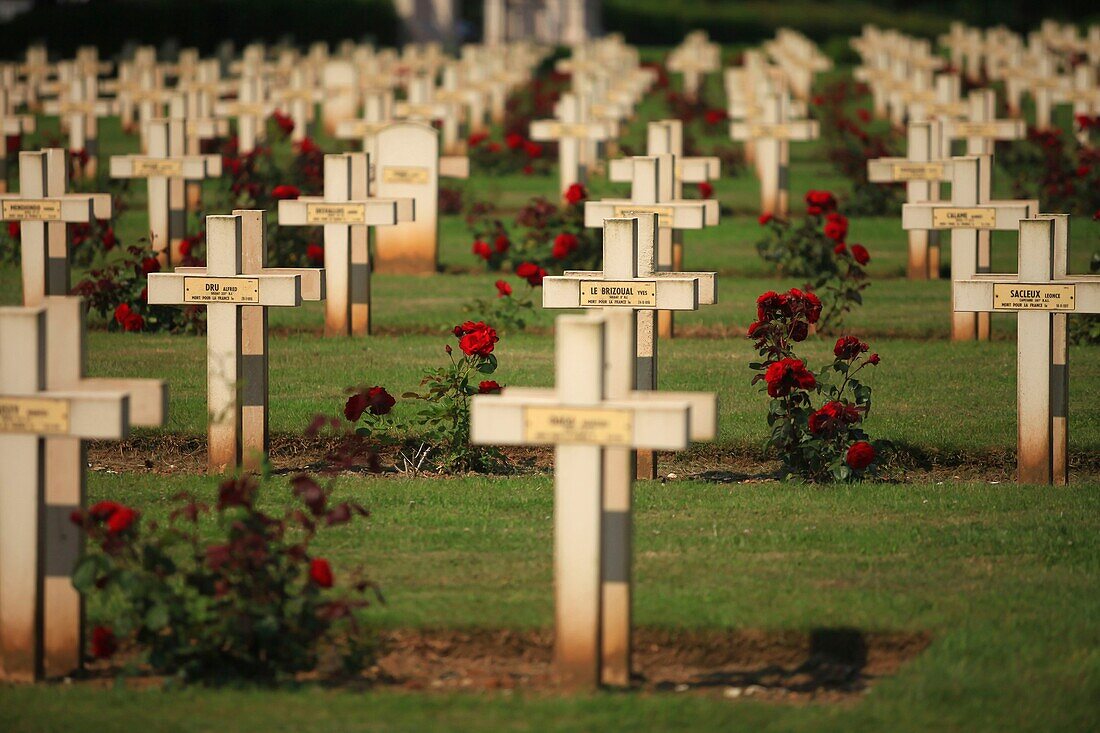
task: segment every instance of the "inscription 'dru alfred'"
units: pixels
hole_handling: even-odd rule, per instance
[[[362,224],[366,222],[365,211],[365,205],[360,203],[335,204],[329,203],[307,203],[307,223],[319,225],[330,224]]]
[[[633,413],[628,410],[597,408],[529,407],[524,410],[524,440],[531,444],[574,444],[616,446],[630,446],[633,438]]]
[[[1063,285],[1021,284],[995,284],[993,290],[993,309],[1009,311],[1032,310],[1055,311],[1075,311],[1076,286],[1072,284]]]
[[[656,308],[656,285],[654,281],[624,281],[584,280],[580,283],[580,306],[614,306],[652,308]]]
[[[146,158],[135,158],[132,163],[132,174],[135,176],[164,177],[171,176],[181,176],[183,172],[183,168],[182,161],[168,159]]]
[[[996,211],[991,208],[961,208],[939,207],[933,209],[932,222],[934,228],[993,229],[996,224]]]
[[[893,180],[898,181],[936,181],[944,179],[944,165],[937,163],[905,163],[893,165]]]
[[[68,434],[70,426],[70,406],[68,400],[62,399],[31,397],[0,397],[0,433],[47,435],[61,435]]]
[[[429,179],[429,170],[425,167],[406,167],[388,166],[383,169],[382,180],[387,183],[398,184],[416,184],[418,185],[427,184]]]
[[[258,278],[184,277],[184,303],[234,303],[255,304],[259,303]]]
[[[10,221],[57,221],[61,219],[61,202],[56,200],[12,200],[2,202],[2,219]]]

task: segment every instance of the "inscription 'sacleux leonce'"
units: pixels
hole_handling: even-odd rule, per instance
[[[57,221],[61,219],[61,202],[56,200],[26,199],[28,200],[12,200],[4,201],[2,205],[2,219],[10,221]]]
[[[319,225],[330,224],[362,224],[366,222],[365,209],[365,204],[359,203],[307,203],[307,223]]]
[[[657,302],[655,281],[626,281],[582,280],[580,284],[580,306],[614,306],[652,308],[656,308]]]
[[[615,218],[657,214],[658,218],[658,226],[664,228],[672,227],[674,211],[672,207],[662,206],[647,206],[631,204],[629,205],[617,205],[613,207],[613,217],[617,217]]]
[[[52,398],[32,397],[0,397],[0,433],[7,433],[45,435],[64,435],[69,433],[70,423],[70,405],[68,400]]]
[[[1008,311],[1032,310],[1055,311],[1075,311],[1076,286],[1072,284],[1056,285],[1015,283],[1013,284],[995,284],[993,290],[993,309]]]
[[[151,158],[135,158],[132,162],[132,174],[138,177],[145,176],[156,177],[181,176],[183,172],[183,166],[182,161],[178,160]]]
[[[524,435],[527,442],[533,444],[576,444],[618,446],[630,446],[633,438],[633,413],[628,410],[605,408],[528,407],[524,411]]]
[[[255,304],[259,303],[258,278],[184,277],[184,303],[234,303]]]
[[[902,163],[893,165],[893,180],[898,181],[936,181],[944,179],[944,166],[940,163]]]
[[[429,177],[429,170],[425,167],[409,167],[388,166],[383,169],[382,180],[387,183],[400,184],[424,184],[428,183]]]
[[[938,207],[933,209],[932,223],[934,228],[994,229],[996,223],[996,211],[991,208],[972,208]]]

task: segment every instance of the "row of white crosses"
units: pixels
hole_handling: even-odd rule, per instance
[[[635,450],[684,450],[691,440],[711,440],[716,433],[717,404],[714,394],[637,391],[635,387],[636,316],[637,303],[607,302],[598,314],[559,317],[556,322],[555,387],[550,389],[505,388],[501,395],[475,395],[471,408],[471,439],[476,443],[503,445],[553,445],[555,450],[554,502],[555,668],[564,686],[594,689],[602,684],[627,687],[632,676],[631,653],[632,478]],[[615,253],[606,268],[636,275],[639,236],[652,236],[654,222],[642,227],[638,218],[615,218],[604,223],[604,237],[608,253]],[[697,287],[696,281],[685,280],[678,292]],[[577,280],[564,285],[576,288]]]

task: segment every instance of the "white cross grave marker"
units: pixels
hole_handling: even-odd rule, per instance
[[[605,121],[597,122],[586,120],[580,99],[575,94],[563,94],[559,104],[559,119],[531,121],[529,134],[532,140],[543,141],[557,141],[559,149],[559,164],[560,190],[563,195],[574,183],[584,184],[587,177],[585,168],[582,164],[582,145],[589,141],[605,141],[611,138],[610,124]]]
[[[770,213],[780,217],[789,214],[789,147],[791,141],[806,141],[816,139],[819,135],[819,123],[815,120],[790,120],[788,108],[790,103],[787,94],[776,94],[761,101],[763,112],[759,122],[730,122],[730,135],[733,140],[750,141],[754,144],[756,166],[761,188],[761,213]]]

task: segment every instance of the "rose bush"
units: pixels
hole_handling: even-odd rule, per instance
[[[494,284],[494,297],[477,298],[465,306],[464,310],[469,313],[481,314],[490,321],[500,326],[502,330],[523,330],[535,313],[535,288],[540,287],[543,274],[534,278],[519,277],[520,281],[526,285],[522,294],[517,294],[512,284],[500,278]]]
[[[219,485],[214,507],[186,491],[176,496],[178,503],[164,524],[142,517],[137,510],[109,500],[72,514],[72,521],[86,533],[91,545],[74,570],[73,583],[81,592],[107,594],[113,610],[111,626],[97,625],[91,636],[91,653],[99,659],[112,656],[122,640],[133,646],[150,670],[187,682],[227,682],[274,683],[306,672],[328,675],[359,673],[372,659],[374,638],[358,616],[378,588],[358,569],[339,571],[310,547],[320,533],[369,514],[359,503],[335,500],[330,489],[304,473],[291,479],[291,500],[281,514],[270,514],[260,506],[261,485],[252,475],[226,479]]]
[[[748,365],[755,373],[751,384],[760,384],[769,397],[768,424],[771,430],[767,445],[781,462],[784,475],[796,476],[808,481],[853,481],[872,476],[881,462],[881,453],[887,445],[881,441],[871,444],[861,427],[871,408],[871,387],[861,380],[861,370],[881,363],[877,354],[867,355],[869,346],[854,336],[843,336],[835,342],[832,362],[814,372],[796,353],[796,344],[803,342],[821,317],[822,303],[811,293],[792,288],[786,293],[766,292],[757,299],[757,319],[749,328],[748,335],[763,360]]]
[[[998,153],[998,162],[1009,172],[1016,198],[1039,198],[1042,210],[1062,212],[1082,216],[1093,216],[1100,208],[1100,140],[1100,116],[1093,117],[1077,115],[1074,122],[1075,128],[1090,137],[1086,145],[1074,135],[1065,135],[1061,129],[1042,131],[1030,127],[1026,140],[1014,142]]]

